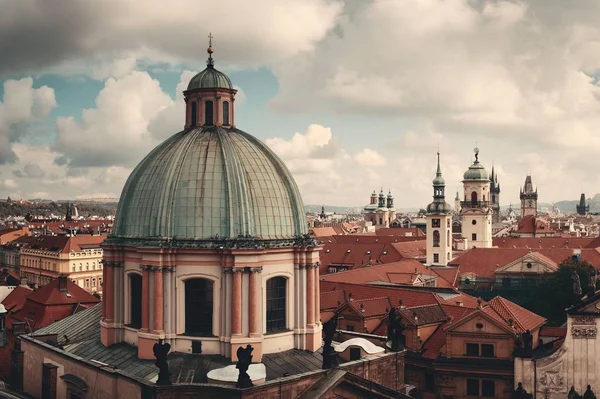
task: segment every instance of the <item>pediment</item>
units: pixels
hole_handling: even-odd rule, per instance
[[[495,273],[510,274],[535,274],[554,273],[558,269],[558,265],[548,258],[534,252],[535,253],[529,253],[507,264],[496,269]]]
[[[460,333],[489,334],[513,334],[514,332],[507,326],[501,324],[496,320],[488,315],[483,311],[479,310],[468,315],[457,322],[452,324],[446,329],[447,333],[455,332]]]

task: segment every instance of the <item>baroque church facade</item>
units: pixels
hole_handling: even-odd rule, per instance
[[[396,211],[394,207],[394,198],[390,189],[386,197],[382,187],[378,196],[374,189],[371,195],[369,204],[366,205],[363,210],[364,220],[367,222],[371,222],[376,229],[391,227],[396,218]]]

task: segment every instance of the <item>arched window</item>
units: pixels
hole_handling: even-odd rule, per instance
[[[191,102],[191,116],[190,124],[193,128],[194,127],[197,125],[197,103],[195,102]]]
[[[478,197],[477,192],[473,191],[471,194],[471,201],[473,205],[476,205],[478,201]]]
[[[137,329],[141,328],[142,312],[142,276],[138,274],[129,274],[130,286],[129,294],[130,296],[130,305],[129,326]]]
[[[185,281],[185,334],[199,336],[213,336],[213,281],[201,278],[193,278]]]
[[[282,277],[274,277],[268,280],[267,279],[266,302],[266,327],[267,333],[281,331],[286,329],[286,279]]]
[[[228,101],[224,101],[223,104],[223,124],[225,125],[229,125],[230,123],[230,104]]]
[[[435,247],[439,247],[440,245],[440,232],[437,230],[436,229],[433,233],[433,246]]]
[[[205,104],[205,125],[212,125],[214,124],[213,119],[213,102],[211,101],[206,101]]]

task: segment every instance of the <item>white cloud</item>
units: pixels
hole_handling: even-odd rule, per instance
[[[366,167],[375,167],[384,166],[388,161],[380,154],[376,151],[368,148],[365,148],[354,156],[355,161],[361,166]]]
[[[119,78],[123,77],[135,70],[137,65],[137,61],[135,57],[129,56],[130,57],[121,58],[108,62],[104,62],[99,65],[95,66],[92,71],[92,77],[99,80],[103,80],[110,77]]]
[[[215,35],[214,45],[220,62],[231,65],[265,65],[312,49],[333,25],[343,5],[339,0],[259,0],[248,2],[229,0],[210,3],[193,0],[180,0],[166,4],[160,0],[108,0],[79,3],[68,0],[57,0],[51,4],[45,0],[32,0],[25,2],[10,2],[4,5],[0,22],[0,54],[12,54],[0,60],[0,73],[24,70],[36,70],[68,64],[73,71],[80,69],[73,60],[80,60],[84,63],[96,63],[100,60],[121,58],[123,53],[132,53],[139,60],[174,63],[187,62],[195,66],[203,61],[209,30]],[[109,76],[115,65],[94,70],[97,76]],[[115,69],[120,70],[125,66],[121,65]]]
[[[56,161],[66,164],[70,167],[123,166],[133,166],[158,143],[148,132],[149,121],[159,112],[169,106],[173,101],[160,87],[159,82],[153,79],[145,72],[135,71],[120,79],[109,78],[96,100],[96,108],[83,110],[80,124],[72,117],[59,117],[56,122],[57,134],[54,149],[62,154]]]

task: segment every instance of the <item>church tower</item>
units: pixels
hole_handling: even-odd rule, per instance
[[[445,182],[442,176],[440,164],[440,155],[438,151],[437,155],[438,159],[436,176],[433,182],[433,190],[434,188],[433,202],[428,205],[426,217],[427,223],[427,228],[426,265],[447,265],[452,258],[452,211],[451,207],[445,200]]]
[[[455,212],[456,214],[460,214],[461,209],[459,192],[457,190],[455,200]]]
[[[494,166],[492,166],[492,170],[490,178],[490,190],[492,210],[493,210],[492,223],[500,223],[500,185],[498,182],[498,177],[494,170]]]
[[[386,202],[386,197],[384,193],[382,187],[378,197],[378,206],[376,212],[376,229],[387,227],[389,226],[389,214]]]
[[[463,178],[464,194],[464,199],[461,203],[462,234],[467,240],[467,247],[492,248],[492,218],[493,212],[490,199],[490,179],[488,173],[478,160],[479,149],[475,147],[475,161],[464,174]]]
[[[538,197],[537,188],[534,190],[532,183],[531,175],[528,174],[526,178],[524,186],[520,191],[521,207],[521,217],[530,216],[537,216],[537,203]]]

